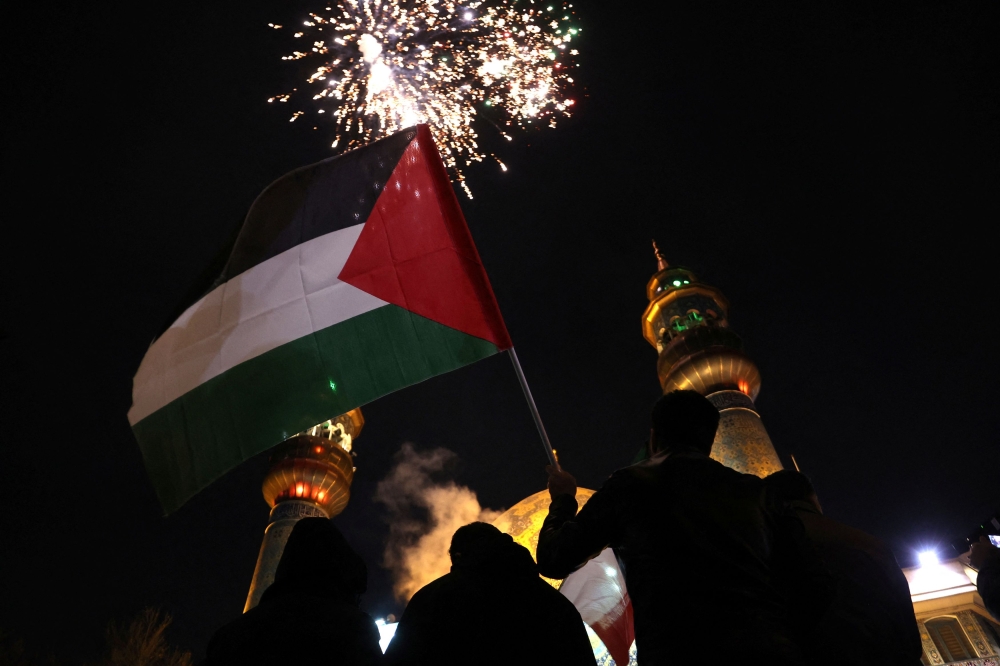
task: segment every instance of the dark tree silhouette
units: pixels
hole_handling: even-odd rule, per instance
[[[0,628],[0,666],[29,666],[30,662],[26,656],[23,641],[15,638]]]
[[[108,625],[106,654],[96,666],[192,666],[191,653],[172,646],[167,642],[165,632],[173,620],[169,614],[153,608],[146,608],[130,621],[121,623],[112,622]]]

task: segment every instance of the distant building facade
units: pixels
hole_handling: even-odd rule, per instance
[[[1000,666],[1000,625],[988,613],[976,588],[977,572],[959,558],[939,563],[930,563],[904,570],[909,586],[923,646],[922,662],[928,666],[959,664],[970,666]]]

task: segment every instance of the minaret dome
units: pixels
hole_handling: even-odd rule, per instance
[[[719,408],[722,417],[713,450],[713,457],[739,471],[763,476],[783,468],[753,403],[760,390],[761,378],[758,368],[745,352],[742,339],[729,327],[729,303],[719,289],[700,282],[692,271],[678,266],[670,266],[654,241],[658,270],[647,283],[646,292],[649,303],[642,317],[643,336],[658,352],[657,373],[664,393],[676,390],[694,390],[705,396]]]

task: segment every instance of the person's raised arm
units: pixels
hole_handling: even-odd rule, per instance
[[[536,555],[540,574],[552,578],[564,578],[612,544],[619,528],[616,512],[620,484],[614,474],[603,487],[590,498],[582,510],[577,515],[578,504],[575,497],[577,487],[575,478],[567,472],[549,466],[545,468],[549,475],[548,487],[552,501],[540,534]]]

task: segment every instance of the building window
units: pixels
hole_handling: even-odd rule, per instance
[[[925,626],[940,654],[946,663],[951,662],[971,659],[975,659],[976,655],[964,631],[961,627],[957,619],[950,617],[943,617],[926,621]]]

